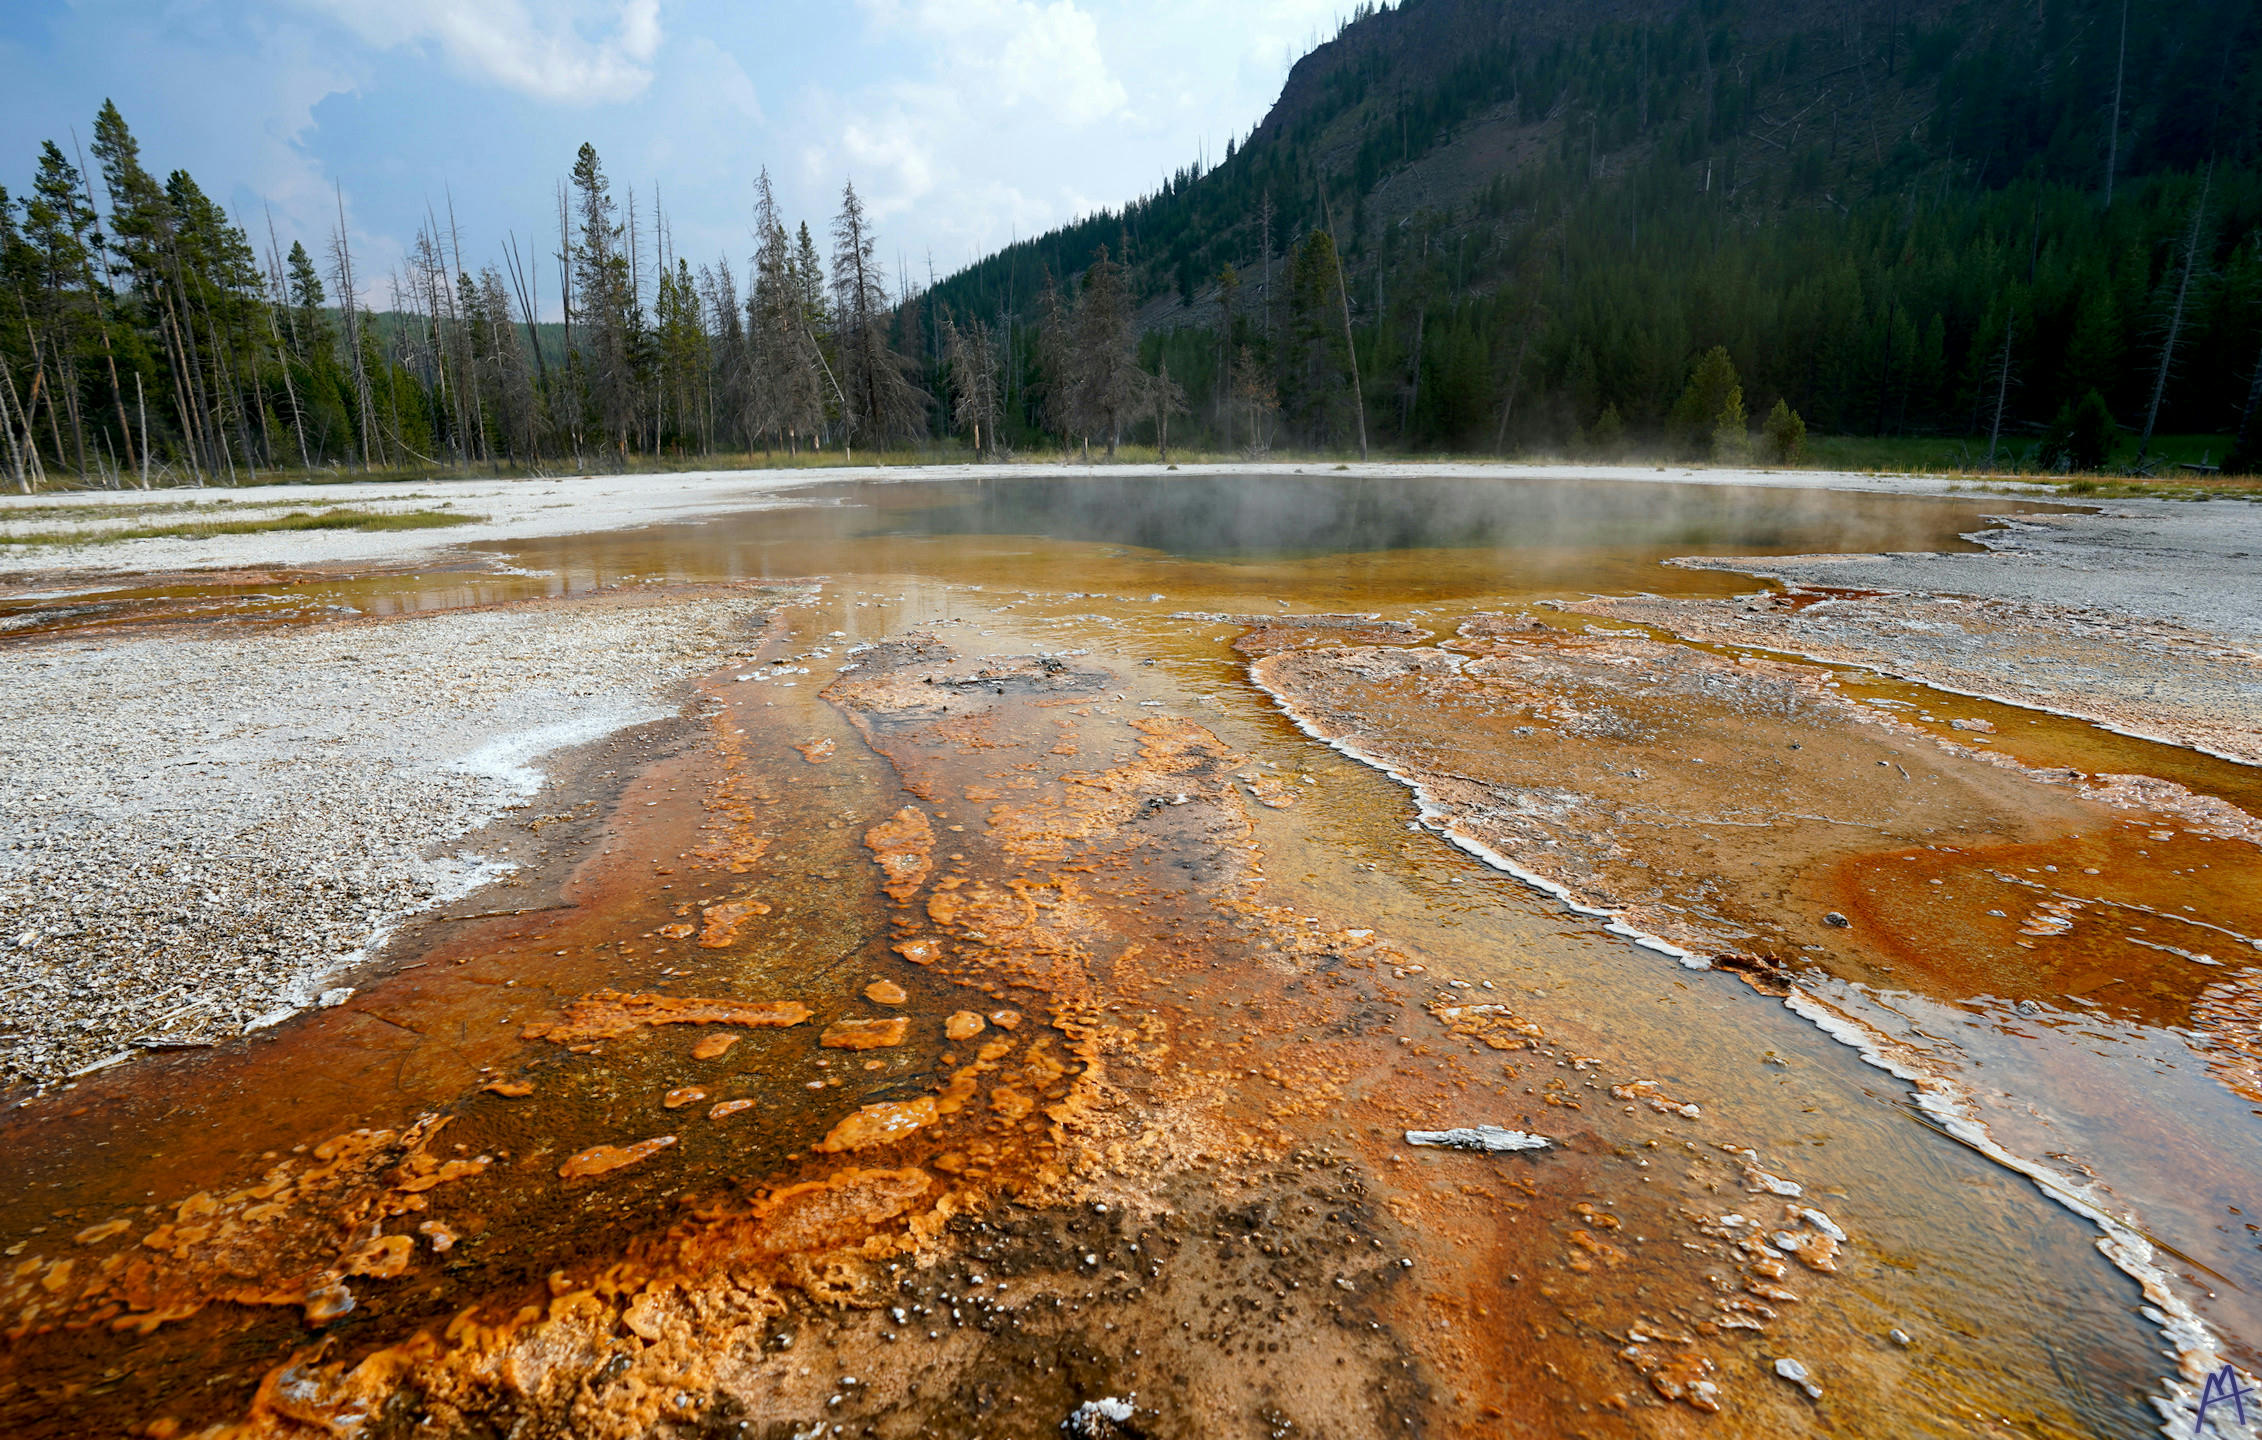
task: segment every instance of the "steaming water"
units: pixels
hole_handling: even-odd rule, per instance
[[[1722,973],[1686,971],[1409,827],[1414,808],[1402,788],[1302,736],[1247,679],[1233,624],[1181,616],[1356,610],[1447,632],[1465,614],[1593,593],[1737,594],[1754,583],[1733,575],[1660,567],[1669,555],[1978,549],[1962,537],[2008,505],[1812,492],[1531,480],[1367,480],[1318,473],[1152,481],[1037,477],[982,482],[813,484],[790,507],[650,529],[485,547],[508,570],[434,567],[417,574],[268,577],[255,587],[177,584],[17,605],[0,619],[23,637],[124,626],[305,623],[658,583],[825,576],[817,602],[790,613],[789,653],[849,646],[939,624],[966,654],[1096,651],[1135,665],[1144,691],[1201,720],[1243,754],[1319,780],[1296,809],[1255,812],[1271,882],[1290,905],[1367,924],[1432,957],[1433,970],[1491,982],[1564,1047],[1656,1079],[1711,1117],[1701,1135],[1791,1158],[1804,1185],[1857,1236],[1865,1261],[1807,1302],[1860,1366],[1902,1366],[1890,1413],[1842,1418],[1859,1434],[2147,1434],[2168,1362],[2136,1284],[2096,1251],[2096,1231],[2013,1173],[1942,1134],[1896,1082],[1789,1010]],[[173,1066],[160,1096],[130,1071],[87,1087],[88,1113],[0,1137],[25,1162],[0,1193],[0,1240],[52,1220],[222,1183],[240,1160],[361,1124],[395,1124],[457,1092],[467,1061],[440,1063],[420,1032],[504,1010],[499,989],[435,983],[401,1001],[395,1030],[355,1037],[356,1063],[336,1072],[341,1019],[249,1055]],[[2262,1265],[2234,1197],[2256,1192],[2255,1130],[2239,1102],[2206,1077],[2171,1007],[2058,1025],[2080,1043],[2053,1052],[1999,993],[1948,988],[1871,995],[1935,1032],[1965,1029],[1964,1051],[1997,1080],[1996,1107],[2110,1136],[2118,1120],[2176,1112],[2205,1118],[2170,1145],[2148,1143],[2128,1191],[2158,1205],[2156,1236],[2186,1258],[2184,1289],[2241,1355]],[[788,760],[767,781],[797,813],[811,856],[796,901],[813,922],[805,942],[763,963],[810,994],[862,982],[841,960],[876,901],[849,842],[894,802],[852,733],[816,697],[822,674],[764,687],[750,727],[839,738],[843,759],[818,783]],[[2255,788],[2240,768],[2056,719],[2003,737],[2029,763],[2156,773],[2244,802]],[[578,949],[550,990],[566,996],[634,968]],[[528,1254],[580,1243],[572,1214],[536,1208]],[[289,1326],[267,1325],[228,1357],[240,1392],[260,1347],[286,1343]],[[614,931],[649,930],[659,912],[624,899]],[[933,1058],[910,1055],[874,1085],[925,1078]],[[791,1108],[765,1119],[781,1153],[796,1132]],[[1928,697],[1919,687],[1870,682],[1871,695]],[[1884,1336],[1895,1328],[1916,1338],[1913,1365]],[[2114,1104],[2149,1069],[2154,1092]],[[1931,944],[1959,943],[1946,924],[1926,931]],[[825,816],[859,816],[836,835]],[[1974,702],[1929,699],[1960,715]]]

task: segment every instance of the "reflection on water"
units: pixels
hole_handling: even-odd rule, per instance
[[[971,481],[819,483],[794,492],[791,508],[748,511],[699,523],[481,546],[507,565],[394,570],[352,576],[275,570],[198,575],[159,585],[0,597],[0,638],[166,623],[303,623],[577,595],[608,585],[797,576],[848,568],[980,580],[1010,566],[1014,584],[1075,588],[1083,548],[1128,563],[1115,583],[1192,583],[1250,594],[1291,587],[1300,606],[1401,602],[1482,594],[1626,589],[1722,595],[1745,583],[1732,576],[1658,569],[1656,561],[1674,555],[1978,549],[1960,536],[1988,525],[1987,515],[2059,508],[2014,501],[1966,502],[1793,490],[1542,479],[1367,479],[1328,475],[1264,474],[1158,480],[1063,476]],[[1038,555],[1010,538],[1069,542]]]
[[[1848,1433],[2126,1435],[2150,1431],[2161,1340],[2086,1228],[2015,1176],[1915,1123],[1905,1090],[1731,975],[1682,972],[1410,829],[1403,791],[1292,730],[1231,648],[1243,627],[1184,615],[1360,609],[1441,634],[1471,612],[1593,590],[1733,594],[1750,580],[1657,566],[1670,554],[1962,548],[1992,504],[1719,488],[1279,475],[1139,483],[1081,478],[810,487],[805,505],[670,527],[488,547],[509,569],[366,575],[261,574],[8,606],[18,634],[225,619],[293,623],[585,594],[606,586],[825,575],[819,598],[785,614],[775,650],[815,673],[763,681],[714,676],[702,744],[635,777],[571,884],[579,906],[442,928],[406,971],[258,1046],[97,1077],[71,1099],[0,1121],[0,1144],[24,1161],[0,1201],[0,1241],[54,1250],[57,1236],[247,1186],[279,1155],[355,1126],[406,1128],[427,1112],[457,1116],[438,1151],[496,1164],[422,1195],[469,1239],[434,1273],[349,1279],[362,1307],[328,1334],[351,1355],[486,1299],[499,1310],[580,1302],[589,1273],[670,1226],[703,1185],[759,1195],[825,1168],[812,1145],[860,1105],[912,1103],[981,1052],[943,1041],[946,1012],[1042,1011],[1044,988],[982,996],[916,945],[965,921],[955,895],[986,894],[1003,934],[1008,890],[1059,927],[1041,957],[1076,979],[1075,1033],[1129,1036],[1107,1075],[1120,1094],[1245,1096],[1299,1146],[1338,1145],[1399,1219],[1413,1287],[1358,1320],[1403,1333],[1442,1397],[1460,1385],[1531,1433],[1668,1434],[1694,1414],[1648,1409],[1682,1344],[1720,1357],[1724,1434],[1784,1433],[1814,1413],[1768,1369],[1779,1348],[1803,1355]],[[2006,1108],[2031,1101],[2038,1129],[2103,1130],[2141,1063],[2070,1064],[2074,1046],[2175,1068],[2172,1094],[2207,1094],[2210,1125],[2240,1123],[2181,1035],[2197,961],[2152,949],[2176,922],[2108,909],[2199,878],[2185,902],[2219,920],[2246,905],[2217,842],[2127,830],[1985,857],[1866,854],[1800,882],[1859,895],[1881,966],[1846,981],[1937,1032],[1960,1026]],[[1242,832],[1165,845],[1191,780],[1134,790],[1094,829],[1155,870],[1109,881],[1011,828],[1013,806],[1103,798],[1140,749],[1131,726],[1190,715],[1240,758],[1205,782],[1244,797],[1267,880],[1240,952],[1219,936],[1210,877]],[[233,1414],[270,1363],[312,1338],[296,1310],[213,1310],[135,1342],[150,1380],[120,1382],[124,1340],[96,1331],[42,1342],[43,1381],[99,1382],[121,1419],[150,1415],[150,1400],[218,1382],[206,1414]],[[963,655],[1072,655],[1109,678],[1086,696],[964,686],[989,712],[884,721],[943,692],[918,683],[851,720],[817,695],[855,646],[929,629]],[[570,1047],[521,1033],[595,989],[808,1002],[820,1018],[702,1055],[695,1034],[662,1029]],[[1785,1202],[1741,1175],[1747,1145],[1853,1235],[1835,1273],[1788,1266],[1798,1300],[1766,1299],[1766,1256],[1702,1229],[1734,1206],[1777,1225]],[[2063,721],[2018,730],[2015,712],[1955,700],[1939,712],[1997,716],[1998,747],[2030,763],[2143,772],[2172,753]],[[2022,973],[2024,904],[1983,932],[1957,902],[2006,892],[2049,863],[2089,886],[2061,950]],[[1557,1171],[1403,1151],[1393,1136],[1419,1122],[1530,1123],[1563,1139]],[[914,804],[934,813],[933,892],[915,906],[883,893],[864,838]],[[1411,963],[1337,975],[1283,964],[1304,929],[1381,934]],[[1480,995],[1546,1037],[1546,1050],[1461,1047],[1424,1013]],[[2250,1140],[2229,1136],[2201,1162],[2195,1201],[2165,1223],[2200,1227],[2252,1172]],[[821,1045],[820,1025],[888,1013],[884,981],[921,1027],[916,1043],[867,1053]],[[570,1194],[553,1179],[571,1154],[670,1135],[680,1143]],[[2180,1238],[2231,1288],[2252,1283],[2229,1232]],[[1764,1335],[1717,1328],[1711,1289],[1782,1315]],[[1239,1384],[1309,1389],[1283,1356],[1237,1353]],[[717,912],[759,898],[743,943],[701,946]],[[2184,784],[2238,790],[2237,768],[2174,756]],[[1130,1165],[1190,1162],[1216,1135],[1188,1130]],[[1112,926],[1170,953],[1133,966],[1130,948],[1078,951]],[[1055,1434],[1060,1417],[999,1411],[997,1434]],[[1297,1274],[1298,1298],[1346,1295],[1326,1268]],[[1041,1129],[1029,1092],[996,1114]],[[979,1173],[995,1156],[948,1150],[935,1159]],[[1660,1092],[1700,1113],[1654,1112],[1637,1101]],[[1660,771],[1688,757],[1660,744],[1641,763]],[[1076,1250],[1061,1293],[1089,1297]],[[1918,688],[1875,681],[1863,697],[1919,696]],[[1227,1333],[1196,1307],[1186,1335]]]
[[[1226,482],[1116,477],[1067,480],[1013,477],[918,495],[915,503],[888,505],[888,519],[864,535],[1020,535],[1136,547],[1183,559],[1253,561],[1422,550],[1492,551],[1500,571],[1528,585],[1554,568],[1542,555],[1572,546],[1682,554],[1918,549],[1977,549],[1945,527],[1976,528],[1974,509],[1879,497],[1736,487],[1680,487],[1618,482],[1428,478],[1409,480],[1310,474],[1237,475]],[[853,505],[861,498],[845,487],[831,498]]]

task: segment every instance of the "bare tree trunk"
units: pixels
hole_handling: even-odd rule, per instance
[[[230,487],[240,484],[235,463],[235,453],[228,447],[222,405],[232,410],[239,443],[248,464],[250,456],[249,436],[245,429],[241,404],[234,397],[234,385],[225,347],[209,308],[203,306],[206,330],[213,350],[213,378],[216,394],[213,404],[213,429],[228,470]]]
[[[351,268],[350,249],[343,212],[342,187],[337,190],[338,225],[333,252],[338,274],[339,300],[345,322],[345,340],[349,351],[355,384],[365,474],[372,468],[372,438],[376,425],[372,393],[364,362],[357,317],[358,307]]]
[[[2123,102],[2123,86],[2125,71],[2128,12],[2128,0],[2123,0],[2120,24],[2119,48],[2111,116],[2105,178],[2104,207],[2109,210],[2113,202],[2117,165],[2118,134]]]
[[[30,469],[25,462],[21,444],[18,439],[10,401],[15,392],[13,374],[0,366],[0,374],[5,376],[7,383],[6,392],[0,392],[0,428],[6,432],[11,470],[21,493],[31,493]]]
[[[277,315],[286,293],[279,245],[269,211],[267,217],[270,234],[270,274],[276,302],[265,306],[269,330],[283,376],[287,400],[291,407],[293,427],[304,470],[312,471],[311,461],[303,426],[303,413],[295,394],[295,382],[291,372],[291,354],[282,341]]]
[[[274,308],[269,306],[270,327],[275,342],[285,386],[287,402],[291,406],[293,429],[304,469],[311,471],[311,459],[303,428],[303,411],[295,395],[295,381],[291,372],[290,358],[283,348],[279,333],[275,331]]]
[[[1504,454],[1506,436],[1519,390],[1532,329],[1537,319],[1536,314],[1524,327],[1520,335],[1516,359],[1513,363],[1494,448],[1496,454]]]
[[[1348,303],[1348,293],[1339,244],[1334,243],[1331,208],[1323,181],[1321,188],[1323,215],[1328,225],[1338,281],[1338,291],[1353,393],[1360,455],[1363,462],[1370,457],[1363,404],[1363,394]]]
[[[34,413],[37,401],[37,378],[32,387],[32,397],[28,404],[23,396],[16,394],[12,372],[8,372],[9,395],[22,426],[22,442],[24,457],[32,488],[44,488],[46,481],[43,462],[37,446]]]
[[[846,417],[848,410],[848,402],[811,332],[804,326],[804,333],[827,381],[832,385]],[[845,420],[842,437],[846,464],[853,465],[852,428]]]
[[[61,435],[52,386],[47,384],[44,349],[32,331],[27,317],[25,323],[26,334],[32,345],[32,356],[35,369],[29,393],[27,422],[36,417],[44,392],[51,436],[58,465],[64,464],[66,454]],[[36,438],[32,442],[36,452]]]
[[[2015,326],[2015,310],[2006,314],[2006,331],[1999,365],[1998,396],[1993,416],[1989,450],[1986,464],[1990,470],[1995,466],[2003,417],[2007,402],[2007,390],[2010,371],[2013,337]]]
[[[1411,413],[1418,404],[1419,383],[1426,325],[1426,306],[1417,309],[1417,331],[1413,348],[1408,397],[1402,409],[1400,447],[1406,446],[1406,438],[1410,431]]]
[[[202,437],[200,408],[192,402],[194,378],[191,372],[189,354],[183,339],[171,287],[160,280],[158,284],[163,307],[159,317],[159,328],[166,352],[167,367],[170,372],[186,451],[198,488],[202,487],[207,454]]]
[[[87,467],[87,449],[82,416],[78,401],[78,383],[75,370],[66,357],[58,353],[58,367],[65,404],[71,423],[77,473],[83,482]]]
[[[115,284],[104,245],[97,228],[97,243],[89,250],[102,261],[103,286],[96,304],[97,319],[119,424],[125,440],[127,466],[135,464],[135,450],[132,429],[125,410],[109,329],[109,323],[103,300],[114,298]],[[83,151],[79,151],[74,128],[74,150],[78,152],[78,167],[89,215],[99,216],[91,186],[91,175],[86,166]],[[86,270],[91,292],[93,276],[90,263]]]
[[[141,489],[146,492],[149,488],[149,447],[145,391],[138,368],[135,372],[137,385],[137,407],[139,412],[142,435],[141,456]]]
[[[2179,337],[2202,234],[2205,208],[2211,187],[2212,160],[2194,213],[2185,251],[2183,268],[2142,436],[2136,461],[2140,467],[2147,457],[2171,368],[2175,346]]]
[[[466,317],[457,317],[461,350],[460,377],[466,388],[472,428],[478,459],[492,460],[485,430],[483,401],[476,378],[475,348]],[[450,212],[449,238],[455,272],[459,283],[463,274],[459,228],[450,191],[447,195],[447,205]],[[451,287],[450,305],[452,317],[456,315],[456,297]]]
[[[2242,414],[2241,423],[2233,449],[2234,455],[2249,456],[2251,452],[2249,447],[2256,437],[2254,429],[2258,413],[2262,411],[2262,356],[2258,356],[2251,380],[2249,392]]]

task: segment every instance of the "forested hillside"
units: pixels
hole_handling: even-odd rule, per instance
[[[1181,174],[1153,196],[1005,250],[938,287],[937,306],[1004,322],[1033,318],[1045,278],[1075,275],[1103,245],[1130,262],[1149,368],[1166,360],[1212,438],[1355,444],[1339,298],[1315,235],[1340,237],[1367,429],[1375,443],[1415,449],[1703,448],[1711,417],[1674,416],[1701,355],[1724,346],[1754,418],[1782,399],[1815,429],[1858,434],[1974,435],[1983,453],[2000,422],[2005,454],[2094,461],[2096,407],[2119,419],[2126,461],[2148,427],[2229,434],[2253,426],[2262,343],[2261,10],[2243,0],[2146,7],[2105,0],[1812,3],[1414,0],[1360,17],[1296,66],[1273,113],[1211,172]],[[1042,427],[1041,376],[1029,374],[1018,419]]]
[[[552,216],[529,216],[496,253],[467,256],[452,216],[428,213],[407,253],[373,277],[344,232],[289,237],[226,212],[181,168],[158,178],[115,104],[95,117],[91,160],[48,143],[17,196],[0,189],[0,459],[16,486],[234,481],[283,471],[615,466],[727,453],[958,446],[975,452],[1174,441],[1203,448],[1795,458],[1806,434],[1956,438],[1973,462],[2064,469],[2151,465],[2156,434],[2203,434],[2212,457],[2254,468],[2262,439],[2262,9],[2249,0],[1605,0],[1410,0],[1361,12],[1294,67],[1271,114],[1211,170],[1184,170],[1154,194],[1002,251],[922,294],[888,274],[853,186],[823,238],[780,213],[762,174],[727,179],[754,191],[752,254],[695,260],[672,250],[667,222],[581,145]]]

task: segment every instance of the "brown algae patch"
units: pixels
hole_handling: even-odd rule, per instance
[[[865,1106],[835,1126],[814,1148],[821,1152],[832,1153],[860,1150],[894,1142],[937,1120],[940,1114],[934,1097],[921,1097],[913,1101],[877,1103]]]
[[[709,1060],[721,1058],[744,1037],[734,1033],[720,1032],[702,1036],[693,1047],[691,1054],[694,1059]]]
[[[886,821],[866,831],[865,843],[886,876],[885,887],[890,897],[901,903],[914,896],[931,872],[934,831],[924,812],[908,805]]]
[[[624,1145],[602,1144],[588,1148],[572,1156],[559,1168],[560,1178],[571,1180],[606,1174],[639,1162],[677,1143],[677,1136],[663,1135]]]
[[[947,1039],[955,1042],[969,1039],[982,1032],[987,1022],[980,1014],[969,1010],[961,1010],[950,1015],[945,1023],[944,1032]]]
[[[787,1027],[800,1024],[810,1017],[810,1007],[796,1001],[747,1002],[724,999],[702,999],[600,990],[572,1002],[557,1021],[531,1023],[521,1032],[524,1039],[545,1039],[564,1045],[587,1043],[628,1035],[640,1027],[683,1024],[758,1027]]]
[[[863,1050],[894,1047],[904,1043],[911,1021],[906,1015],[876,1019],[847,1019],[834,1022],[821,1033],[820,1044],[827,1049]]]
[[[413,1237],[379,1232],[425,1212],[437,1189],[485,1175],[494,1159],[434,1150],[449,1121],[434,1115],[403,1132],[364,1129],[336,1136],[273,1161],[254,1182],[224,1193],[199,1190],[138,1223],[123,1217],[80,1231],[75,1242],[90,1255],[50,1258],[35,1253],[0,1270],[0,1319],[11,1347],[44,1336],[93,1330],[145,1336],[160,1327],[188,1320],[212,1305],[301,1308],[313,1324],[354,1309],[348,1278],[396,1279],[406,1272],[415,1250]]]
[[[771,908],[767,903],[750,900],[736,900],[709,906],[702,911],[703,924],[698,943],[702,948],[717,949],[726,948],[735,943],[742,928],[754,917],[770,914]]]

